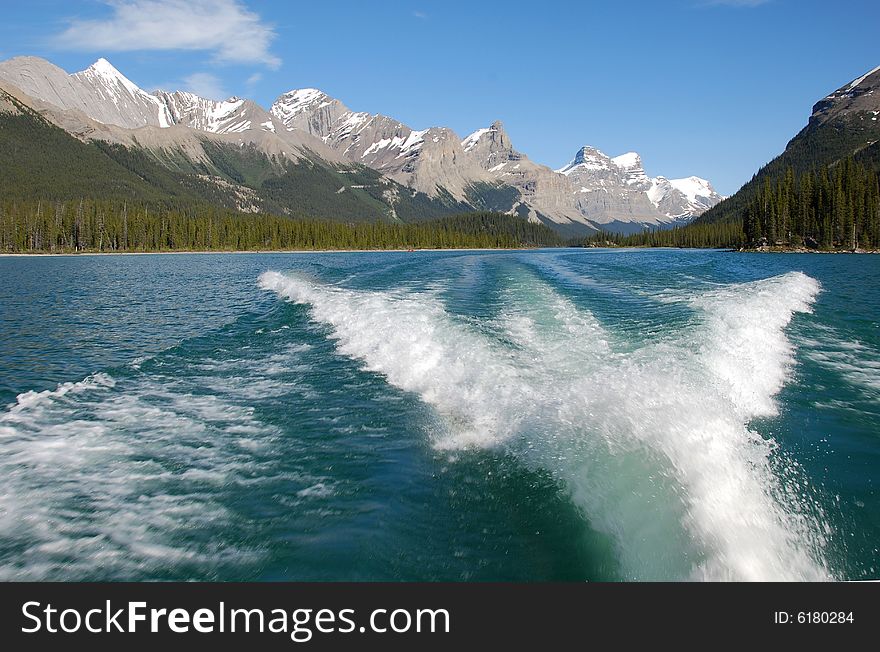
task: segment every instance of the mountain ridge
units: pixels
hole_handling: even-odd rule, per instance
[[[255,149],[270,158],[295,162],[319,159],[332,165],[362,165],[377,171],[381,176],[442,203],[498,210],[550,225],[563,233],[589,232],[615,225],[625,231],[685,224],[722,199],[706,180],[691,176],[690,193],[681,191],[684,180],[667,180],[663,177],[648,178],[643,169],[616,177],[616,185],[605,177],[593,178],[582,169],[574,178],[532,161],[514,148],[500,120],[463,138],[444,126],[416,130],[389,116],[353,111],[340,101],[315,88],[295,89],[282,94],[267,111],[254,101],[237,97],[214,101],[186,91],[143,91],[103,57],[84,70],[70,74],[47,61],[36,57],[17,57],[0,63],[0,80],[50,106],[41,108],[61,127],[82,140],[99,139],[147,149],[158,159],[179,166],[179,156],[189,159],[187,166],[211,166],[204,142]]]

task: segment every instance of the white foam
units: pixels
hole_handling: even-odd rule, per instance
[[[831,576],[823,560],[824,535],[809,493],[795,469],[776,453],[776,445],[747,428],[751,416],[773,413],[773,397],[787,377],[792,351],[784,330],[794,313],[807,310],[819,286],[803,274],[789,274],[757,283],[727,287],[693,301],[703,316],[679,341],[650,342],[636,350],[619,348],[592,315],[579,309],[536,279],[526,279],[510,291],[500,323],[510,341],[507,345],[449,314],[434,296],[357,291],[322,286],[301,278],[267,271],[259,283],[289,300],[310,305],[312,319],[330,326],[340,353],[362,361],[366,369],[384,374],[392,385],[417,394],[442,416],[447,430],[434,434],[434,445],[442,449],[501,446],[530,465],[549,471],[566,485],[592,526],[610,536],[616,544],[623,577],[646,579],[712,579],[757,580],[826,579]]]
[[[701,355],[722,385],[720,389],[736,404],[742,419],[776,415],[774,397],[782,387],[792,363],[793,348],[784,331],[795,312],[808,312],[819,291],[819,282],[799,272],[792,272],[780,276],[753,283],[748,283],[712,291],[694,300],[693,305],[704,310],[707,317],[706,327],[709,335],[700,345]]]
[[[880,402],[880,351],[862,342],[848,340],[832,329],[828,329],[829,332],[821,334],[819,339],[806,342],[809,346],[805,356],[822,366],[838,374],[848,384],[854,387],[866,398],[874,402]]]
[[[229,563],[240,567],[259,559],[261,549],[228,532],[241,519],[225,507],[225,490],[274,481],[280,476],[275,464],[277,429],[260,421],[249,403],[260,393],[280,395],[273,368],[294,361],[309,347],[291,344],[264,357],[230,362],[229,369],[240,369],[242,378],[219,371],[216,376],[190,376],[187,372],[170,377],[139,373],[128,378],[97,374],[77,383],[65,383],[50,391],[21,393],[14,405],[0,415],[0,544],[6,551],[0,564],[0,580],[133,579],[168,574],[179,577],[210,576],[211,569]],[[322,478],[293,478],[297,485],[307,489]],[[189,370],[208,371],[212,361],[187,364]],[[295,385],[290,391],[312,391]]]

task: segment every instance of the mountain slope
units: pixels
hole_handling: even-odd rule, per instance
[[[178,199],[195,202],[200,199],[199,189],[181,183],[160,166],[147,163],[139,170],[118,161],[111,154],[113,146],[82,143],[48,121],[10,93],[0,90],[0,160],[5,161],[0,168],[0,191],[3,199],[71,199],[84,197],[149,201],[162,201]]]
[[[318,161],[269,158],[256,148],[235,146],[206,139],[202,144],[204,159],[194,161],[181,151],[165,150],[169,160],[160,163],[150,150],[98,140],[82,142],[54,124],[18,96],[0,89],[0,173],[0,199],[7,201],[16,199],[54,201],[88,198],[99,200],[125,200],[161,205],[211,205],[243,212],[271,212],[282,215],[351,221],[421,221],[471,209],[468,205],[431,198],[389,181],[365,166],[340,168]]]
[[[814,104],[807,126],[788,143],[784,152],[758,171],[755,176],[736,193],[699,217],[696,222],[707,223],[730,220],[742,220],[746,210],[768,181],[774,184],[783,178],[789,169],[796,175],[827,166],[834,166],[851,155],[870,167],[880,169],[880,150],[875,146],[880,138],[880,66],[848,83]]]

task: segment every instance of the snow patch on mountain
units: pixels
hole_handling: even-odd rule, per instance
[[[674,179],[670,180],[671,184],[678,190],[684,194],[693,205],[709,198],[716,194],[709,181],[695,176],[691,176],[683,179]]]
[[[420,148],[424,143],[424,136],[427,130],[422,131],[412,131],[406,137],[400,136],[396,136],[392,138],[384,138],[372,144],[361,154],[361,158],[365,158],[382,150],[387,149],[394,149],[399,150],[397,157],[405,156],[410,153]]]
[[[849,84],[848,88],[853,89],[859,86],[869,77],[880,70],[880,65],[855,80]]]
[[[625,169],[638,168],[642,168],[642,161],[640,155],[634,152],[629,152],[622,155],[612,158],[612,162],[619,167]]]
[[[291,120],[304,112],[327,106],[331,103],[331,98],[321,91],[313,88],[307,88],[294,90],[284,94],[273,104],[270,112],[286,124]]]
[[[245,100],[235,97],[220,101],[203,98],[192,93],[179,91],[172,93],[158,91],[157,95],[164,103],[173,124],[181,124],[197,130],[220,134],[242,133],[252,128],[255,119],[264,119],[259,124],[264,130],[275,131],[267,114],[254,104]]]
[[[461,141],[461,145],[465,152],[471,151],[478,143],[482,136],[490,131],[490,128],[481,128],[472,133],[463,140]]]

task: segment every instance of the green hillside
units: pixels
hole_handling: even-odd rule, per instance
[[[880,172],[880,149],[876,146],[880,138],[880,123],[869,112],[858,112],[844,115],[829,121],[813,121],[791,140],[782,154],[760,169],[749,182],[736,193],[699,217],[696,223],[707,223],[743,219],[746,211],[755,198],[763,191],[768,179],[773,187],[790,173],[799,178],[805,173],[817,173],[824,168],[829,171],[845,159],[852,158],[865,167]]]

